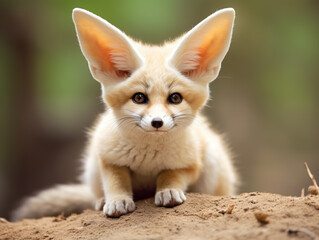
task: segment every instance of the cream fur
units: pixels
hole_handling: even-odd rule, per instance
[[[11,218],[12,221],[16,221],[20,220],[24,218],[39,218],[45,216],[55,216],[60,214],[63,212],[66,216],[72,213],[79,213],[86,209],[93,208],[95,200],[95,197],[87,186],[82,184],[70,184],[68,185],[58,185],[50,189],[45,190],[39,193],[32,197],[27,198],[22,204],[22,205],[13,212]]]
[[[75,8],[73,16],[81,49],[88,62],[92,75],[102,85],[102,97],[107,106],[106,110],[90,133],[90,139],[84,160],[83,184],[93,192],[97,208],[103,211],[106,216],[115,217],[134,211],[135,207],[133,197],[146,197],[155,193],[155,205],[169,207],[183,203],[186,199],[184,191],[192,191],[217,195],[234,194],[237,178],[228,151],[219,135],[214,132],[200,112],[209,97],[208,83],[216,78],[220,69],[221,63],[229,48],[234,18],[234,9],[226,9],[216,12],[204,20],[185,35],[175,41],[166,43],[161,46],[150,46],[134,41],[105,20],[85,10]],[[28,207],[34,209],[34,204],[42,205],[29,198],[26,205],[16,213],[17,218],[42,215],[42,211],[34,215],[24,212]],[[132,101],[132,96],[139,92],[145,94],[149,100],[144,104],[137,104]],[[179,104],[168,103],[169,95],[178,92],[183,98]],[[164,122],[160,128],[152,127],[153,118],[159,118]],[[44,192],[37,196],[42,199]]]

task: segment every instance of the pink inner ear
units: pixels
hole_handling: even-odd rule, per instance
[[[115,64],[112,61],[112,57],[111,53],[116,51],[117,52],[123,52],[123,50],[111,47],[112,41],[93,23],[89,20],[85,19],[81,19],[78,24],[78,30],[83,40],[82,43],[82,47],[86,49],[86,52],[90,55],[87,57],[91,60],[92,59],[100,66],[96,67],[94,65],[93,69],[97,68],[101,71],[106,72],[115,72],[118,77],[126,77],[130,74],[129,71],[125,71],[121,70],[115,68]]]
[[[198,65],[196,69],[192,70],[185,74],[189,75],[201,71],[207,71],[218,67],[218,65],[212,66],[213,62],[217,59],[222,52],[226,45],[230,33],[229,31],[231,23],[228,19],[223,19],[216,23],[212,28],[201,40],[201,44],[197,47],[196,51],[199,57],[197,61],[198,61]]]

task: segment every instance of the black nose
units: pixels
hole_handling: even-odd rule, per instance
[[[161,118],[153,118],[151,123],[154,128],[159,128],[163,126],[163,122]]]

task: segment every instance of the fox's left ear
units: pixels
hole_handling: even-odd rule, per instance
[[[103,19],[94,14],[83,9],[77,8],[73,10],[73,17],[80,46],[83,54],[87,60],[92,74],[94,78],[105,86],[111,85],[122,81],[126,79],[137,69],[142,65],[142,58],[133,45],[131,40],[121,31]]]
[[[216,12],[205,19],[182,37],[178,42],[177,46],[168,60],[168,64],[178,70],[182,74],[193,80],[208,82],[213,81],[218,75],[221,65],[221,63],[225,56],[229,48],[231,40],[233,25],[235,16],[235,12],[233,8],[228,8]]]

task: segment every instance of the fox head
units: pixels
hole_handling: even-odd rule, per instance
[[[217,77],[221,67],[221,63],[229,48],[231,39],[235,12],[230,8],[218,11],[205,19],[183,36],[171,42],[158,46],[145,45],[130,38],[117,28],[105,20],[85,10],[76,8],[73,12],[73,17],[80,46],[83,54],[88,62],[91,73],[94,79],[101,83],[103,100],[114,113],[119,128],[127,129],[127,125],[142,132],[173,132],[177,129],[184,128],[191,124],[197,113],[205,104],[209,96],[209,83]]]

